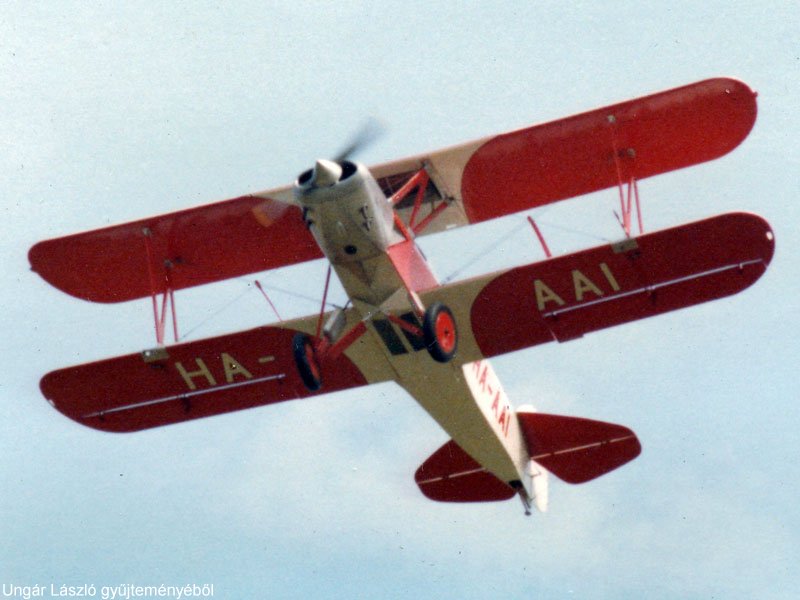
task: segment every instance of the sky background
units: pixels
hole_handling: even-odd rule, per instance
[[[725,2],[672,2],[667,9],[639,3],[453,3],[403,2],[271,3],[5,2],[0,15],[0,249],[3,280],[0,304],[0,584],[153,585],[214,584],[217,598],[488,598],[795,598],[800,581],[799,438],[797,371],[800,327],[799,184],[800,9],[795,2]],[[107,434],[81,427],[54,411],[39,393],[38,379],[55,368],[141,350],[154,344],[149,300],[110,306],[81,302],[51,288],[28,269],[26,252],[36,241],[283,185],[317,158],[334,155],[369,116],[381,120],[387,133],[358,158],[371,165],[712,77],[737,76],[758,91],[759,117],[744,144],[722,160],[640,182],[646,230],[653,230],[732,210],[758,211],[775,227],[777,252],[764,278],[738,296],[567,342],[518,352],[492,361],[512,401],[545,411],[618,422],[636,430],[644,450],[636,461],[592,483],[574,487],[552,479],[549,514],[524,517],[519,502],[451,506],[427,501],[413,482],[414,470],[448,438],[414,401],[392,383],[127,435]],[[284,318],[317,311],[326,266],[320,261],[177,294],[180,324],[189,340],[247,328],[273,319],[252,281],[261,279]],[[543,258],[541,250],[521,214],[422,241],[439,277],[464,277]],[[556,254],[621,237],[613,216],[615,189],[533,212]]]

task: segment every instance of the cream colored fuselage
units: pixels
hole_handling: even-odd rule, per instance
[[[330,261],[351,301],[363,320],[371,321],[390,313],[412,312],[412,305],[406,289],[388,254],[389,247],[406,239],[395,227],[393,207],[364,165],[318,161],[314,168],[300,176],[295,186],[295,201],[302,206],[307,225],[322,251]],[[480,354],[469,330],[469,315],[458,315],[461,328],[459,344],[464,346],[464,352],[447,364],[436,363],[427,353],[404,343],[402,331],[396,336],[404,345],[402,349],[390,348],[374,326],[367,328],[368,334],[375,336],[400,385],[406,389],[451,436],[455,442],[491,473],[506,482],[522,482],[531,496],[530,483],[525,474],[528,458],[514,411],[491,365]]]

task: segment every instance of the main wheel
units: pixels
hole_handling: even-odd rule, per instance
[[[448,307],[440,302],[435,302],[426,309],[423,324],[423,331],[425,343],[429,353],[437,362],[447,363],[455,356],[457,349],[457,327],[452,313]]]
[[[293,339],[293,353],[297,368],[303,382],[309,391],[313,392],[318,390],[322,387],[321,373],[312,339],[307,334],[297,332]]]

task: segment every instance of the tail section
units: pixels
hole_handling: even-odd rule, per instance
[[[531,460],[567,483],[575,484],[587,482],[613,470],[636,458],[641,453],[641,446],[634,432],[624,426],[582,418],[544,414],[525,410],[517,410],[517,416]]]
[[[575,484],[583,483],[601,476],[631,461],[641,453],[641,447],[638,438],[629,428],[620,425],[582,418],[538,413],[529,407],[521,407],[515,412],[530,458],[525,474],[529,479],[525,482],[504,482],[483,467],[452,440],[448,442],[431,455],[416,472],[415,479],[422,493],[430,499],[443,502],[481,502],[507,500],[519,494],[527,508],[532,501],[538,510],[545,513],[548,503],[548,472],[568,483]]]
[[[546,512],[548,508],[549,498],[549,475],[547,470],[533,460],[530,460],[528,464],[527,473],[526,473],[530,480],[529,493],[535,507],[542,513]]]
[[[481,502],[511,499],[516,493],[513,488],[489,472],[470,456],[452,440],[441,447],[420,466],[415,475],[415,480],[423,494],[430,499],[445,502]]]

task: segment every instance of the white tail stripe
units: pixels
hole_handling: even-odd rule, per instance
[[[434,483],[446,480],[453,479],[482,472],[486,472],[486,469],[482,468],[477,468],[471,470],[447,475],[440,477],[417,481],[418,485],[422,485],[430,483]]]
[[[533,456],[530,458],[535,461],[546,457],[562,455],[598,447],[608,444],[623,442],[631,439],[635,439],[636,435],[631,435],[620,438],[616,438],[566,449],[553,452],[544,453]]]

